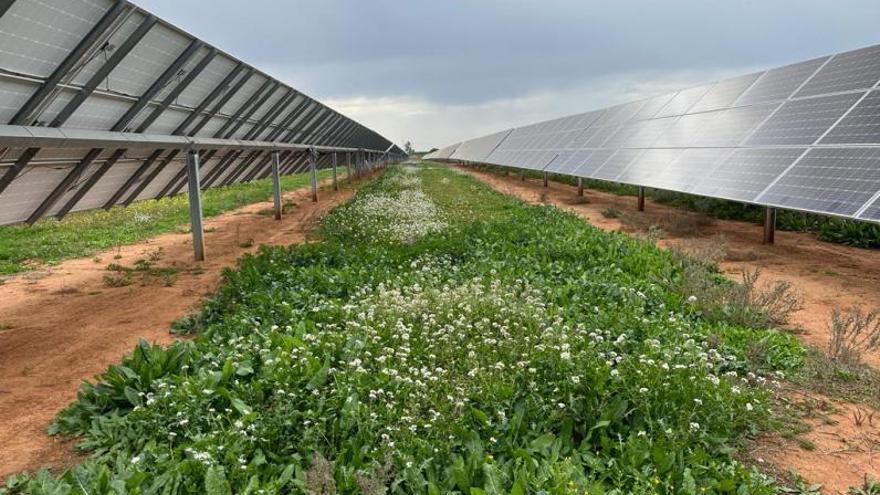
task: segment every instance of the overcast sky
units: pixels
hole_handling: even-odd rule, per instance
[[[460,140],[527,123],[598,108],[678,88],[828,54],[880,43],[880,0],[532,0],[246,0],[135,0],[138,4],[207,41],[345,113],[400,144],[410,140],[418,150],[443,146]]]

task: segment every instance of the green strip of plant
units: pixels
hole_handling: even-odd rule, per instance
[[[105,249],[136,242],[160,234],[179,230],[189,223],[188,195],[183,194],[170,198],[137,202],[127,208],[115,207],[109,210],[95,210],[73,213],[62,220],[44,219],[32,226],[16,225],[0,227],[0,275],[8,275],[26,271],[36,266],[55,263],[67,259],[88,256]],[[203,209],[205,217],[212,217],[249,204],[265,201],[271,197],[272,191],[271,179],[267,179],[206,190],[203,194]],[[290,190],[308,186],[308,173],[282,177],[282,190]],[[330,171],[319,171],[319,180],[330,177]]]
[[[199,334],[166,349],[143,342],[124,361],[81,390],[78,400],[60,415],[52,431],[80,436],[89,458],[63,474],[18,475],[7,481],[7,493],[287,493],[636,494],[661,493],[772,494],[772,480],[734,460],[745,438],[767,427],[769,382],[800,365],[804,351],[792,336],[729,322],[722,311],[707,311],[702,295],[682,292],[699,266],[651,244],[591,227],[575,216],[550,207],[524,205],[448,168],[404,166],[389,170],[324,219],[319,242],[290,247],[263,247],[258,254],[245,256],[204,310],[177,325],[176,330]],[[706,267],[707,284],[729,283]]]

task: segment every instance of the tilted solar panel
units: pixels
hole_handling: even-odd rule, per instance
[[[489,163],[674,190],[711,197],[878,222],[880,198],[880,45],[810,60],[590,112],[590,118],[562,118],[513,129],[488,159]]]
[[[403,152],[386,138],[124,0],[8,0],[0,11],[0,121],[7,131],[47,132],[51,129],[127,133],[136,141],[141,134],[316,146],[324,150],[367,150],[400,156]],[[12,136],[0,136],[0,224],[64,215],[72,211],[130,203],[134,200],[173,194],[183,189],[185,152],[156,150],[134,153],[128,144],[112,149],[99,148],[69,149],[62,139],[40,147],[18,148],[8,145]],[[202,187],[214,187],[266,177],[271,150],[219,150],[208,147],[201,152]],[[304,159],[302,151],[285,151],[283,171],[294,171]]]
[[[865,148],[851,149],[818,148],[811,150],[780,177],[768,190],[758,197],[756,201],[772,205],[779,205],[801,210],[832,213],[844,216],[852,216],[862,208],[880,189],[880,149]]]

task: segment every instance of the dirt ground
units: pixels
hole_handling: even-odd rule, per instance
[[[687,247],[716,244],[726,246],[727,257],[719,265],[731,278],[740,279],[742,271],[760,268],[763,281],[787,280],[803,297],[804,307],[792,317],[791,326],[805,343],[822,349],[826,348],[830,339],[828,324],[832,309],[859,306],[868,310],[880,307],[880,257],[878,251],[855,248],[824,242],[809,234],[778,231],[775,245],[764,245],[762,226],[742,222],[710,219],[703,217],[699,228],[690,235],[665,233],[659,243],[664,246]],[[766,459],[786,471],[790,466],[812,483],[823,483],[826,493],[846,493],[847,487],[862,484],[865,473],[880,480],[880,413],[875,414],[872,425],[855,428],[852,417],[853,405],[839,405],[841,412],[825,423],[819,424],[805,437],[817,446],[811,451],[800,448],[797,442],[778,440],[775,445],[767,446]],[[619,218],[607,218],[601,213],[609,207],[617,208],[624,215],[638,215],[636,199],[588,189],[584,191],[587,203],[577,197],[577,187],[551,181],[546,189],[539,179],[520,180],[518,174],[504,175],[470,169],[463,169],[500,192],[534,203],[550,204],[577,214],[599,228],[613,231],[625,229]],[[681,210],[653,202],[649,198],[644,214],[657,221],[683,215]],[[880,352],[864,356],[864,362],[880,368]],[[871,410],[861,407],[869,415]]]
[[[171,233],[102,253],[93,258],[72,260],[47,269],[9,278],[0,287],[0,460],[0,480],[15,472],[67,464],[77,459],[72,443],[48,436],[45,430],[56,414],[73,400],[81,382],[90,379],[130,351],[140,338],[167,344],[174,339],[169,333],[171,323],[196,308],[219,287],[223,268],[233,265],[243,253],[255,251],[262,244],[293,244],[302,242],[318,216],[350,197],[353,191],[344,189],[338,192],[322,190],[318,204],[310,202],[308,188],[286,193],[285,200],[296,204],[279,223],[266,213],[272,203],[255,204],[205,221],[207,262],[194,263],[190,233]],[[137,273],[129,286],[112,287],[105,281],[110,263],[131,267],[140,259],[152,259],[157,267],[172,267],[179,272],[170,279],[162,277],[145,280]]]

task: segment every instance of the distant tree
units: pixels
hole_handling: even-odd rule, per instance
[[[415,152],[410,141],[407,141],[404,145],[404,150],[407,155],[413,155]]]

